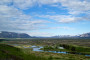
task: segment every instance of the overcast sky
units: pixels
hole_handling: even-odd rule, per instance
[[[6,31],[15,32],[26,33],[32,36],[46,36],[63,35],[74,35],[90,32],[90,0],[0,0],[0,31]]]

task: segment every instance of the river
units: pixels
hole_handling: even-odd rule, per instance
[[[40,50],[40,49],[44,47],[42,46],[31,46],[30,48],[34,49],[33,50],[33,51],[46,52],[58,53],[69,54],[75,54],[88,56],[90,57],[90,55],[88,55],[80,53],[73,52],[69,52],[57,51],[48,51]],[[59,47],[62,48],[64,47]]]

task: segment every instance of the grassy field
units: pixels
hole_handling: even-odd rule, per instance
[[[35,39],[37,38],[33,38],[31,39],[0,39],[0,60],[2,59],[3,60],[7,59],[10,60],[10,59],[17,60],[90,60],[90,57],[82,55],[74,54],[64,54],[58,53],[44,52],[40,52],[32,51],[32,49],[30,48],[23,48],[25,47],[29,47],[33,45],[40,46],[47,46],[51,47],[52,46],[56,46],[54,47],[56,48],[51,50],[59,50],[57,48],[57,46],[61,46],[61,45],[67,50],[61,50],[64,51],[73,51],[71,50],[79,52],[84,52],[84,48],[89,54],[90,52],[90,48],[89,50],[90,46],[90,39],[62,39],[52,38],[54,39],[50,38],[39,38]],[[13,44],[18,44],[18,46],[12,45]],[[68,48],[66,47],[68,44],[69,46]],[[52,49],[48,49],[50,50]],[[10,45],[7,45],[8,44]]]
[[[2,39],[4,40],[0,39],[0,41],[3,41],[0,43],[11,44],[24,44],[28,45],[26,44],[35,45],[53,45],[66,44],[76,45],[81,46],[90,47],[90,39],[82,38],[84,39],[78,38],[80,39],[76,38],[64,38],[66,39],[62,38],[64,39],[54,38],[33,38],[27,39],[23,39],[17,38],[19,39],[15,38],[11,39],[7,38],[9,39]]]
[[[35,56],[34,54],[28,54],[27,52],[27,54],[22,50],[24,49],[17,48],[9,45],[1,44],[0,45],[0,60],[48,60],[44,58],[39,56]],[[27,49],[26,48],[26,50],[27,50]]]

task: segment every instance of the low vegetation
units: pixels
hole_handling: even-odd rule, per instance
[[[0,45],[0,60],[48,60],[44,58],[39,56],[35,56],[34,54],[27,54],[25,53],[19,48],[14,47],[9,45],[1,44]]]
[[[62,51],[73,54],[77,54],[86,55],[90,55],[90,47],[86,47],[74,45],[61,44],[59,45],[55,46],[57,45],[53,46],[43,46],[45,47],[40,50],[49,51],[56,51],[59,52],[57,51]],[[58,48],[60,47],[64,48],[62,49]]]
[[[90,58],[89,56],[80,55],[76,54],[64,54],[60,53],[44,52],[39,52],[33,51],[31,50],[33,49],[29,48],[30,47],[33,45],[40,46],[44,46],[43,50],[44,49],[45,50],[60,51],[73,52],[71,51],[76,52],[77,52],[85,54],[89,54],[90,52],[90,39],[65,39],[49,38],[39,38],[23,39],[18,39],[14,38],[16,39],[0,39],[0,60],[4,60],[6,59],[11,60],[9,59],[16,60],[89,60]],[[60,48],[57,48],[61,46],[65,48],[63,49],[58,49]],[[17,46],[14,45],[19,45]],[[26,48],[23,47],[28,47]]]
[[[72,45],[60,44],[60,46],[61,46],[68,50],[75,52],[79,52],[86,53],[90,54],[90,47],[86,47],[74,45]]]

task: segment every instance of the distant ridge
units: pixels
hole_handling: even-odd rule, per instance
[[[89,38],[90,38],[90,31],[89,33],[81,34],[80,37]]]
[[[13,32],[1,31],[0,34],[0,38],[28,38],[32,37],[28,35],[29,34],[23,33],[17,33]]]
[[[0,38],[90,38],[90,32],[88,33],[86,33],[82,34],[73,36],[67,35],[61,35],[49,37],[43,37],[31,36],[25,33],[19,33],[13,32],[1,31],[0,34]]]
[[[64,35],[52,36],[52,38],[90,38],[90,32],[88,33],[86,33],[78,35],[72,36],[68,35]]]

